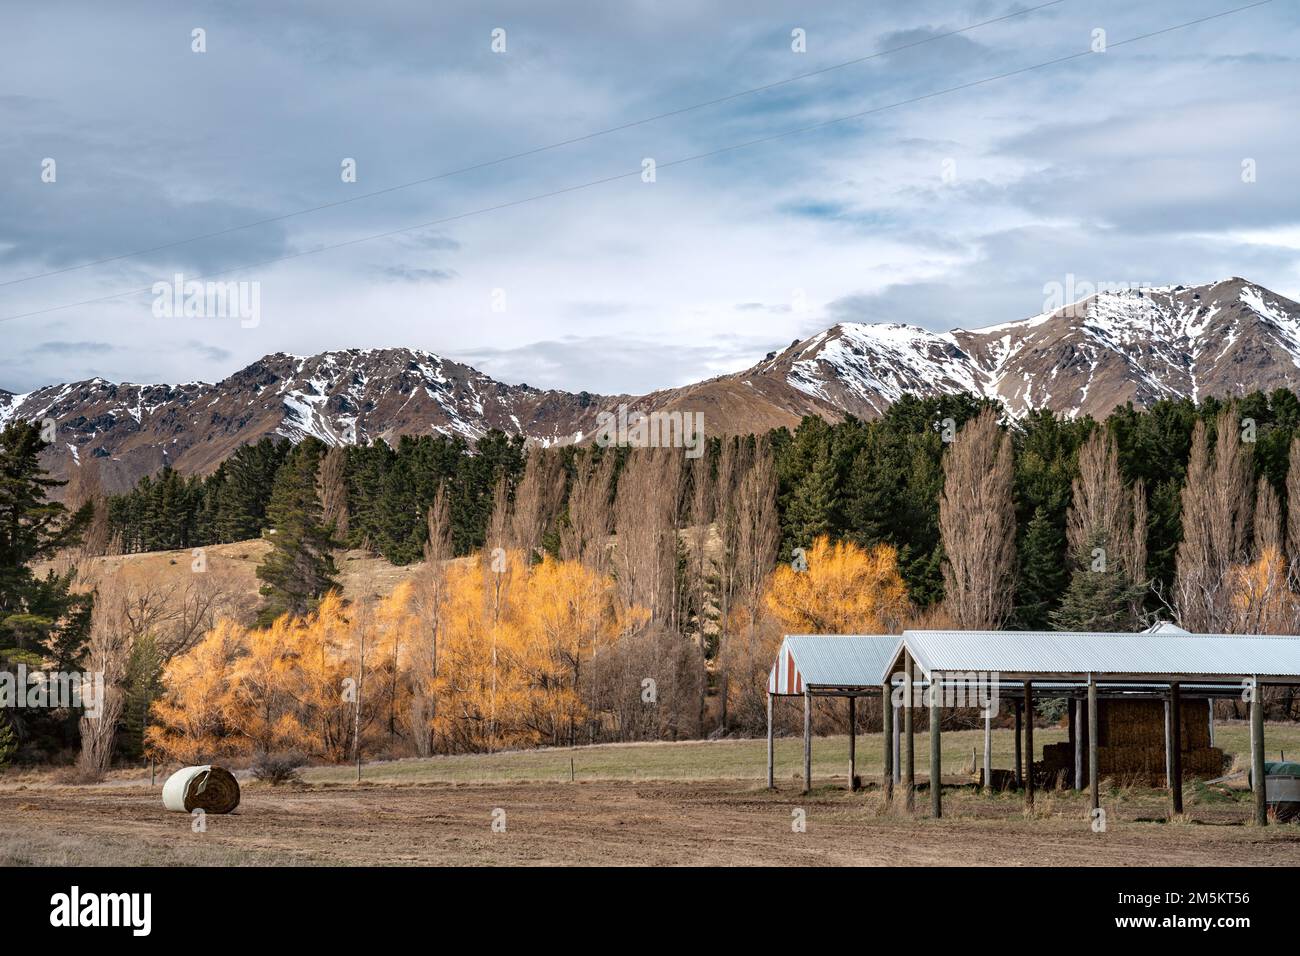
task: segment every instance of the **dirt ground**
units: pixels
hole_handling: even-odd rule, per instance
[[[396,785],[248,786],[236,814],[207,817],[207,832],[193,833],[189,816],[164,811],[158,790],[143,786],[21,788],[0,792],[0,864],[174,864],[477,865],[1095,865],[1300,865],[1300,824],[1257,828],[1241,825],[1247,808],[1240,804],[1197,806],[1184,821],[1165,823],[1159,795],[1117,795],[1110,804],[1107,832],[1092,833],[1082,796],[1066,792],[1041,793],[1035,817],[1027,817],[1014,794],[985,798],[963,787],[946,789],[944,819],[910,818],[896,811],[882,812],[883,799],[874,788],[852,795],[843,786],[828,785],[805,797],[791,786],[772,794],[747,781],[599,782]],[[795,810],[803,810],[806,831],[794,833]],[[924,790],[917,799],[924,815],[929,807]],[[494,819],[505,822],[504,832],[493,831]]]

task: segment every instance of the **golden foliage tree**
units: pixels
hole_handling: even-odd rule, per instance
[[[826,536],[817,539],[806,555],[806,570],[800,571],[789,565],[780,565],[773,574],[766,597],[767,606],[786,633],[825,634],[880,634],[894,632],[909,613],[908,593],[897,568],[897,554],[893,547],[883,544],[867,550],[849,542],[831,542]]]

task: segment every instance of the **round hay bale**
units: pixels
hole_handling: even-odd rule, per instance
[[[240,789],[237,781],[231,773],[223,768],[207,765],[183,768],[172,774],[164,784],[162,796],[166,809],[179,812],[191,812],[197,808],[207,813],[225,814],[234,810],[240,802]]]

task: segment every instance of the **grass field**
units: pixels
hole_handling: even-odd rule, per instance
[[[1105,781],[1106,833],[1092,832],[1085,795],[1055,789],[1040,792],[1033,813],[1026,812],[1020,794],[981,795],[963,774],[980,731],[945,733],[944,818],[930,820],[928,793],[922,787],[914,816],[886,800],[873,779],[881,764],[881,736],[859,736],[859,771],[869,783],[863,792],[847,790],[847,738],[817,738],[812,793],[802,793],[800,740],[778,740],[776,792],[764,788],[764,740],[740,740],[620,745],[372,763],[364,766],[362,784],[353,783],[354,768],[311,768],[300,783],[276,788],[247,780],[237,813],[207,818],[207,832],[193,832],[189,816],[163,810],[159,790],[137,771],[120,772],[101,785],[64,787],[47,773],[0,777],[0,865],[275,865],[287,863],[341,865],[713,864],[886,865],[1300,865],[1300,824],[1249,827],[1250,799],[1240,778],[1222,786],[1187,785],[1185,816],[1169,821],[1167,792]],[[1281,750],[1300,752],[1300,727],[1269,725],[1269,756]],[[1242,754],[1249,729],[1243,724],[1220,724],[1218,742],[1232,753]],[[996,733],[995,765],[1009,765],[1011,734]],[[918,741],[918,777],[925,782],[928,739]],[[1061,739],[1062,731],[1037,730],[1036,745]]]
[[[762,781],[765,771],[765,739],[730,740],[595,746],[569,749],[551,749],[404,760],[370,764],[364,768],[363,780],[374,783],[444,783],[544,781],[569,781],[571,770],[577,780],[721,780]],[[846,781],[848,777],[848,737],[816,737],[813,747],[813,782]],[[972,752],[982,761],[983,732],[979,730],[946,732],[941,736],[945,779],[956,779],[964,769],[972,766]],[[802,738],[778,738],[775,743],[776,779],[787,784],[802,777]],[[1249,725],[1244,722],[1220,722],[1216,729],[1216,744],[1245,766],[1248,762]],[[1269,759],[1276,759],[1280,751],[1300,756],[1300,725],[1270,723],[1265,732]],[[857,773],[866,778],[880,775],[884,750],[879,733],[857,737]],[[303,779],[318,784],[353,782],[356,776],[352,766],[307,769]],[[1009,729],[994,731],[993,766],[1010,767],[1013,761],[1014,738]],[[1067,739],[1064,729],[1034,729],[1035,757],[1040,759],[1044,745]],[[916,765],[919,776],[928,773],[929,739],[925,733],[916,735]]]

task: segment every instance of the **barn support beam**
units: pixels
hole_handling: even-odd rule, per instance
[[[905,652],[904,745],[903,787],[907,811],[912,812],[915,806],[915,750],[914,727],[914,663],[909,652]]]
[[[992,783],[991,779],[992,767],[992,722],[995,708],[991,705],[985,709],[984,722],[983,761],[984,791],[987,795],[992,793]]]
[[[1087,709],[1088,723],[1090,807],[1095,813],[1100,807],[1098,738],[1099,734],[1099,721],[1096,679],[1090,675],[1089,679]]]
[[[1022,785],[1022,776],[1021,772],[1022,760],[1022,704],[1021,700],[1016,700],[1014,705],[1015,717],[1014,740],[1014,756],[1013,777],[1014,785],[1018,790]]]
[[[849,791],[854,793],[857,789],[856,762],[856,698],[850,694],[848,698],[849,748]]]
[[[1071,753],[1077,753],[1077,742],[1079,735],[1079,729],[1077,725],[1077,715],[1073,698],[1068,698],[1066,711],[1068,728],[1067,739],[1068,746]],[[1073,778],[1070,783],[1073,784]]]
[[[803,792],[807,795],[811,790],[812,748],[812,699],[811,692],[805,684],[804,699],[804,787]]]
[[[774,724],[773,717],[775,696],[770,692],[767,696],[767,727],[766,750],[766,771],[767,787],[770,791],[775,789],[774,778]]]
[[[1183,811],[1182,766],[1181,700],[1179,683],[1171,683],[1169,704],[1171,729],[1170,736],[1171,743],[1170,752],[1170,782],[1171,810],[1174,815],[1181,815]]]
[[[942,762],[941,739],[941,710],[942,694],[937,673],[932,671],[929,688],[930,760],[929,780],[932,816],[937,819],[942,817]]]
[[[901,751],[902,719],[899,706],[892,706],[893,722],[893,739],[892,743],[893,759],[893,783],[896,787],[901,785]]]
[[[1032,810],[1034,803],[1034,783],[1032,763],[1034,754],[1033,733],[1033,718],[1032,685],[1031,681],[1025,681],[1024,685],[1025,735],[1025,799],[1026,807]]]
[[[1173,768],[1172,761],[1173,741],[1171,715],[1171,701],[1167,697],[1164,701],[1164,738],[1166,786],[1171,792],[1173,788]]]
[[[1083,698],[1072,698],[1072,705],[1075,716],[1074,759],[1074,790],[1081,792],[1084,788],[1084,773],[1083,744],[1086,724],[1085,705]]]
[[[1265,753],[1262,688],[1256,675],[1250,702],[1251,740],[1251,767],[1254,801],[1254,823],[1259,826],[1267,826],[1266,778],[1264,769]]]
[[[894,727],[894,709],[890,695],[890,687],[887,682],[881,688],[883,757],[882,788],[886,801],[892,799],[895,768],[894,764],[893,741],[896,737]]]

